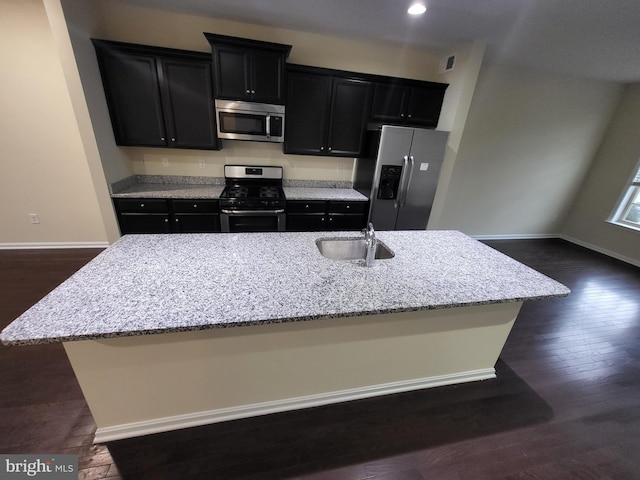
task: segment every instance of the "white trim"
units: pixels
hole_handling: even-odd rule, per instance
[[[107,242],[26,242],[24,243],[0,243],[0,250],[38,249],[65,249],[88,248],[107,248],[110,244]]]
[[[632,265],[640,267],[640,260],[625,256],[610,250],[588,243],[566,235],[562,234],[559,237],[559,238],[597,252],[608,256]]]
[[[226,421],[262,415],[332,404],[384,395],[435,387],[496,378],[495,368],[477,370],[436,376],[351,389],[248,405],[213,410],[153,419],[114,426],[97,428],[94,439],[94,443],[103,443],[116,440],[204,425]]]
[[[469,235],[473,238],[477,240],[509,240],[532,239],[540,239],[559,238],[559,234],[514,234],[492,235]]]

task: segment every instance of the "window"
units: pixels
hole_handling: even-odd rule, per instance
[[[640,230],[640,169],[639,167],[629,186],[613,216],[611,221],[616,224],[639,230]]]

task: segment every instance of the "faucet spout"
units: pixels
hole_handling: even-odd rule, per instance
[[[365,247],[366,251],[365,258],[365,266],[368,267],[372,266],[374,261],[377,247],[377,240],[375,237],[375,233],[373,225],[370,221],[366,229],[363,230],[365,238]]]

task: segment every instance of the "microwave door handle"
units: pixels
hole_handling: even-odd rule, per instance
[[[266,137],[269,138],[271,137],[270,132],[271,116],[272,115],[268,114],[266,116]]]

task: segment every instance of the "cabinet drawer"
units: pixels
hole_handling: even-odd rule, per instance
[[[330,201],[328,211],[330,213],[354,213],[352,214],[361,213],[365,213],[366,209],[368,203],[366,201],[358,202],[354,202]]]
[[[168,201],[164,199],[116,199],[116,205],[121,213],[168,213]]]
[[[293,201],[287,202],[287,213],[325,213],[326,209],[326,201],[317,201],[313,200],[311,201]]]
[[[219,213],[219,202],[216,200],[173,200],[173,211],[176,213]]]
[[[120,229],[122,234],[137,234],[160,233],[169,233],[171,228],[168,214],[156,213],[150,214],[130,213],[127,213],[120,215],[119,220]]]
[[[325,214],[314,214],[287,214],[286,227],[287,231],[318,231],[327,230],[326,225],[327,223]]]
[[[218,214],[175,214],[173,217],[172,231],[176,233],[205,233],[220,232],[220,220]]]
[[[362,214],[330,214],[328,217],[328,228],[331,230],[360,230],[365,227],[366,217]]]

